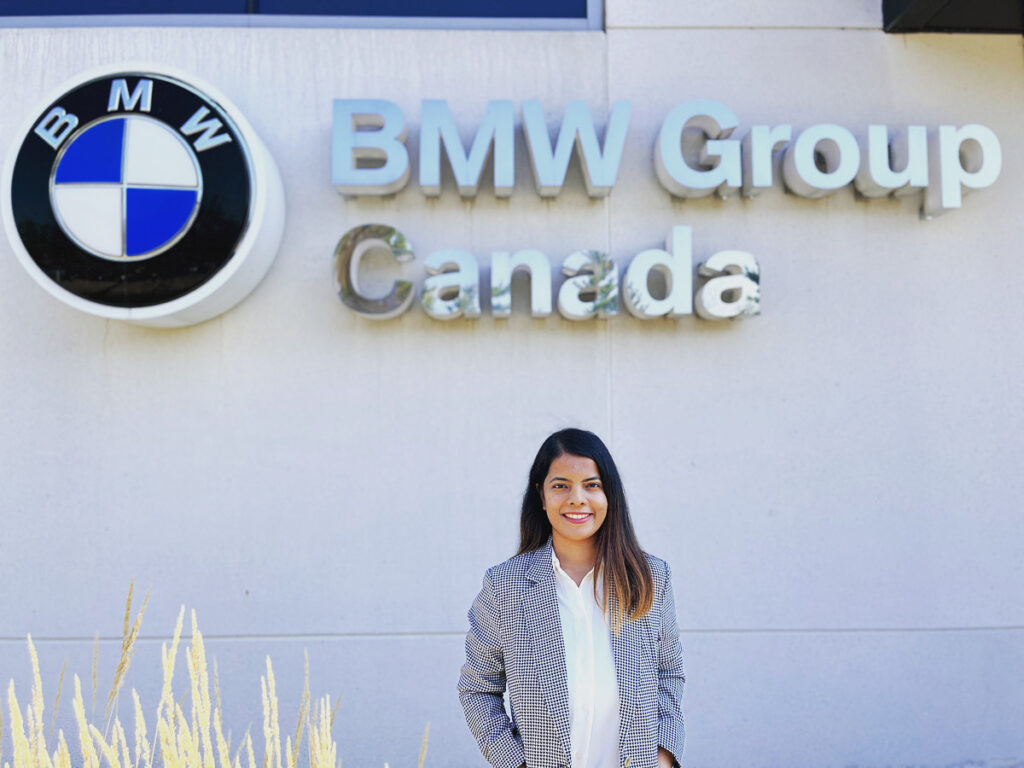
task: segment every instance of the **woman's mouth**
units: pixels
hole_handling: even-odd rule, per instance
[[[592,517],[592,513],[584,513],[563,513],[563,517],[573,523],[583,523]]]

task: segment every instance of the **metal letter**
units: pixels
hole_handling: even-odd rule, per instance
[[[132,111],[141,100],[141,110],[148,113],[151,109],[153,80],[147,79],[139,79],[135,91],[129,95],[126,79],[118,78],[112,82],[108,103],[108,112],[118,110],[119,103],[123,102],[125,111]]]
[[[927,130],[925,126],[909,126],[905,132],[898,135],[890,147],[887,127],[883,125],[870,125],[868,129],[866,145],[862,141],[860,168],[855,179],[855,188],[866,197],[882,197],[890,194],[903,195],[918,191],[928,185]],[[902,167],[901,171],[895,171],[893,167]]]
[[[819,124],[810,127],[798,136],[795,142],[786,149],[783,162],[783,176],[786,186],[797,195],[809,198],[818,198],[826,196],[850,183],[856,175],[860,164],[860,153],[856,139],[848,129],[834,124]],[[815,162],[817,154],[824,162],[825,170],[820,170]]]
[[[483,120],[478,129],[467,157],[446,100],[424,100],[422,104],[420,134],[419,183],[424,195],[435,196],[441,195],[441,144],[445,148],[461,197],[474,197],[477,193],[484,166],[493,143],[494,151],[494,187],[496,197],[510,197],[514,187],[514,137],[515,123],[514,102],[504,100],[489,101]]]
[[[617,266],[603,251],[575,251],[564,260],[562,271],[569,278],[560,287],[558,299],[558,310],[565,319],[580,321],[596,317],[607,318],[619,314],[619,279]]]
[[[755,125],[742,140],[743,185],[741,194],[746,198],[752,198],[758,195],[762,189],[773,187],[773,158],[775,150],[783,147],[791,140],[792,128],[788,125],[772,126]]]
[[[937,145],[933,142],[930,153],[930,179],[924,195],[922,214],[927,220],[952,208],[961,208],[964,190],[980,189],[993,184],[1001,172],[1002,156],[1000,142],[992,130],[980,124],[971,124],[958,128],[949,125],[939,127]]]
[[[513,256],[506,252],[493,252],[491,264],[491,303],[493,315],[498,318],[508,318],[511,313],[511,288],[513,271],[524,268],[529,271],[531,294],[531,316],[536,317],[550,316],[552,309],[551,265],[547,257],[538,250],[528,249],[517,251]]]
[[[374,99],[335,99],[333,103],[332,154],[332,181],[339,193],[346,195],[383,195],[392,194],[404,188],[409,179],[410,167],[408,152],[404,144],[405,132],[404,116],[398,106],[389,101]],[[384,162],[378,167],[359,167],[359,161]]]
[[[599,145],[589,107],[585,101],[569,101],[553,151],[540,101],[529,100],[522,103],[524,131],[538,193],[544,197],[555,197],[562,191],[574,143],[581,162],[587,192],[590,197],[603,197],[610,193],[616,181],[631,113],[631,101],[618,101],[614,103],[605,133],[604,147]]]
[[[223,125],[219,119],[203,120],[209,113],[209,109],[203,105],[180,128],[181,132],[186,136],[202,131],[201,136],[192,144],[197,152],[201,152],[219,145],[233,141],[228,133],[217,135],[217,132]]]
[[[424,281],[421,296],[421,304],[425,312],[431,317],[438,320],[449,320],[463,316],[469,319],[478,319],[480,315],[479,286],[479,268],[473,255],[466,251],[458,250],[442,250],[430,254],[425,261],[424,266],[429,276]]]
[[[674,317],[692,314],[692,228],[688,226],[675,226],[672,231],[670,238],[672,252],[655,249],[646,250],[636,256],[626,270],[624,299],[627,309],[635,316],[642,319],[650,319],[663,316]],[[648,275],[652,270],[659,271],[667,287],[666,296],[662,299],[653,298],[648,287]]]
[[[723,199],[742,185],[742,172],[739,142],[727,139],[738,125],[737,118],[730,108],[718,101],[701,99],[686,102],[674,108],[664,120],[655,149],[656,172],[660,182],[672,195],[683,198],[703,197],[715,192]],[[693,168],[684,160],[682,147],[683,131],[688,127],[699,128],[707,138],[701,149],[700,163],[703,167]]]
[[[390,292],[383,297],[372,299],[360,294],[358,280],[359,265],[363,254],[375,248],[388,249],[398,263],[407,262],[413,259],[414,254],[408,240],[396,229],[387,225],[371,224],[352,228],[341,238],[335,251],[335,265],[336,287],[340,298],[344,304],[361,316],[376,320],[390,319],[404,313],[410,306],[415,296],[412,282],[403,280],[394,282]]]
[[[67,113],[63,108],[57,106],[52,108],[34,128],[34,132],[54,149],[58,149],[60,145],[70,134],[79,123],[77,115]]]
[[[715,254],[697,269],[701,276],[712,278],[698,290],[695,303],[697,315],[706,320],[734,319],[760,314],[759,265],[751,254],[741,251],[723,251]]]

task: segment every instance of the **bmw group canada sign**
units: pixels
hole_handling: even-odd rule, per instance
[[[265,146],[239,111],[211,87],[165,68],[139,67],[87,72],[64,85],[44,103],[19,134],[4,166],[2,215],[12,246],[26,269],[43,288],[68,305],[99,316],[155,326],[182,326],[200,322],[226,311],[247,296],[269,270],[279,246],[284,227],[284,195],[278,170]]]
[[[99,316],[153,326],[186,326],[227,311],[249,294],[270,268],[284,233],[284,197],[279,173],[267,149],[240,112],[210,86],[160,66],[127,66],[83,73],[40,104],[17,137],[4,166],[0,209],[13,249],[28,272],[48,292],[70,306]],[[913,125],[894,131],[879,123],[859,132],[829,122],[797,130],[790,124],[753,124],[743,138],[732,135],[740,120],[727,105],[712,99],[689,99],[672,108],[662,123],[653,151],[653,174],[674,199],[754,197],[781,187],[803,198],[824,198],[852,185],[863,199],[918,195],[924,220],[961,207],[964,193],[993,185],[1002,170],[1002,150],[996,134],[983,124]],[[477,253],[450,247],[426,255],[419,299],[425,314],[437,320],[480,318],[486,295],[495,318],[511,315],[512,272],[529,271],[531,315],[550,316],[555,292],[559,314],[569,320],[609,319],[620,314],[620,299],[631,315],[646,320],[694,315],[706,320],[730,320],[761,314],[760,266],[751,252],[721,250],[696,263],[691,226],[673,226],[664,247],[637,252],[623,272],[611,254],[584,246],[564,257],[560,271],[568,278],[554,291],[550,257],[535,247],[492,252],[489,281],[482,275]],[[461,199],[477,198],[486,165],[493,169],[493,196],[506,199],[516,191],[516,130],[521,130],[538,196],[555,199],[563,189],[572,155],[577,156],[588,196],[599,199],[612,193],[624,153],[632,110],[629,100],[613,103],[602,141],[586,101],[569,101],[553,141],[544,106],[538,99],[521,102],[519,122],[514,101],[490,100],[467,151],[447,101],[429,98],[420,102],[418,182],[425,197],[442,196],[442,158],[446,156]],[[334,99],[330,171],[336,190],[346,197],[395,195],[405,188],[413,174],[401,106],[383,99]],[[411,307],[418,291],[410,280],[394,281],[385,296],[360,292],[361,256],[372,250],[387,252],[399,263],[416,257],[405,234],[388,224],[363,224],[344,233],[335,252],[335,278],[341,300],[358,315],[376,320],[398,317]]]

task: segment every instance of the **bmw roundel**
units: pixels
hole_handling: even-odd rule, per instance
[[[272,265],[284,227],[284,199],[279,174],[271,156],[243,116],[226,99],[192,77],[146,67],[88,73],[65,85],[32,116],[9,154],[3,182],[3,218],[14,250],[30,274],[49,292],[69,305],[93,314],[150,325],[178,326],[200,322],[227,310],[250,293]]]

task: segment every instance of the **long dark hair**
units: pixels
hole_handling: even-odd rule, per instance
[[[522,500],[520,554],[537,549],[545,544],[552,531],[552,527],[543,508],[541,490],[552,462],[564,454],[592,459],[597,466],[607,500],[606,518],[596,534],[595,574],[603,570],[603,610],[608,613],[610,604],[614,605],[613,628],[617,633],[627,614],[631,620],[647,615],[653,604],[653,579],[650,568],[635,535],[622,482],[615,464],[605,444],[593,432],[571,428],[552,433],[542,444],[531,467],[527,486]],[[597,583],[595,579],[594,588],[597,597]]]

